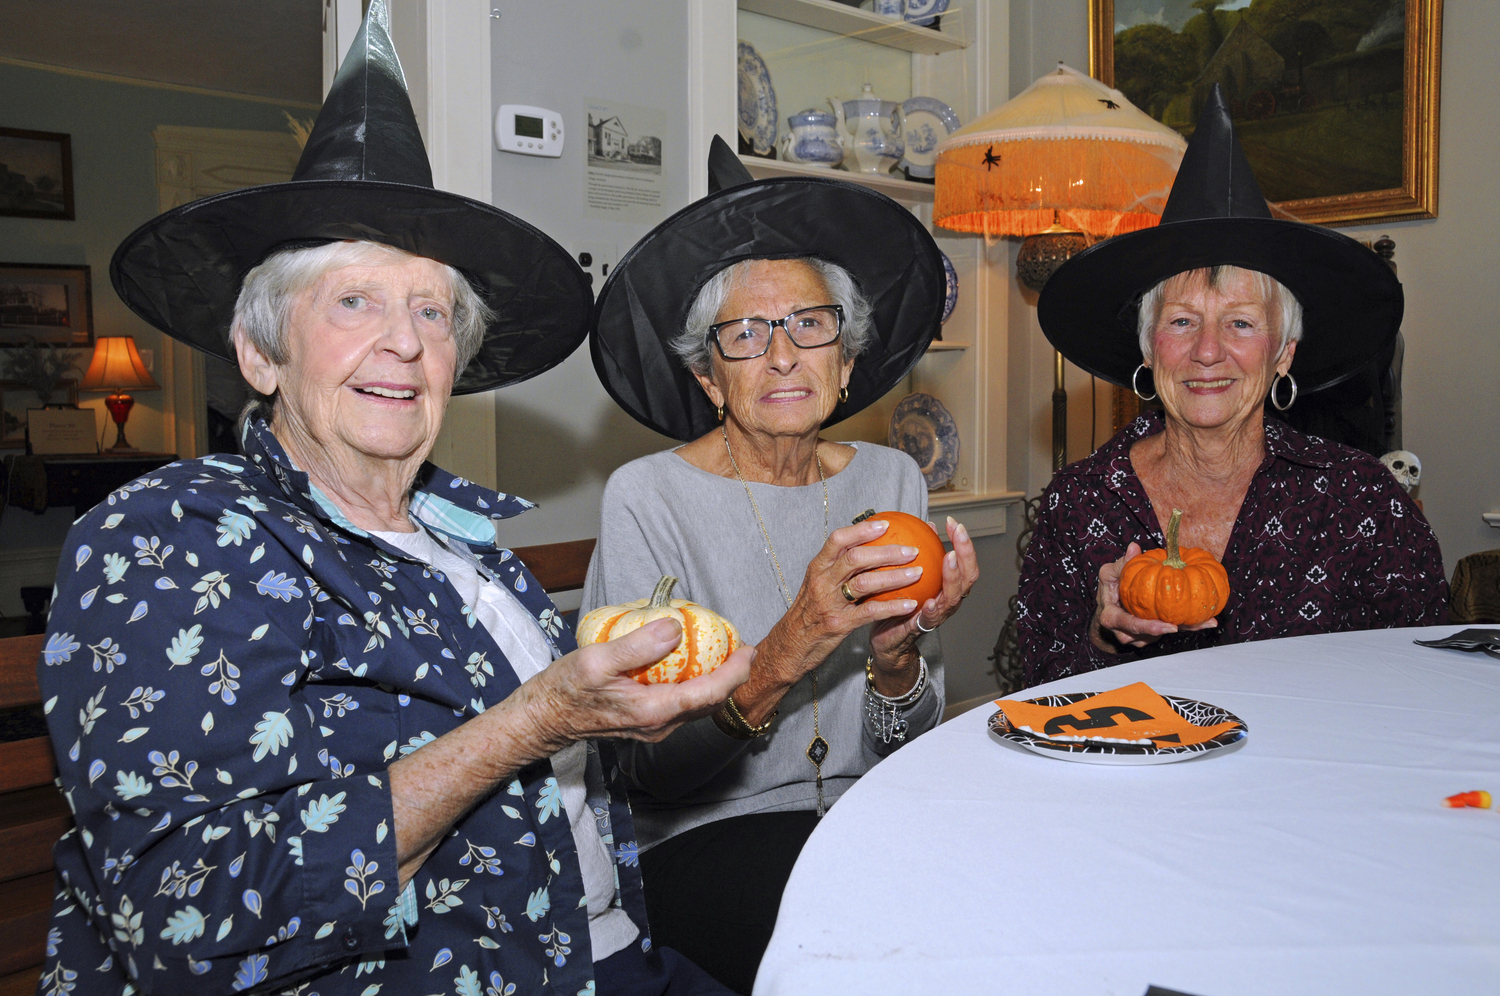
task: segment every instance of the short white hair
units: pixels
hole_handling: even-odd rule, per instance
[[[707,377],[711,370],[712,352],[708,332],[728,298],[738,275],[760,259],[741,260],[721,270],[702,285],[689,311],[683,330],[667,344],[691,372]],[[797,257],[794,261],[805,264],[821,278],[833,303],[841,306],[844,313],[843,328],[839,339],[842,359],[846,362],[861,354],[873,333],[873,307],[859,289],[852,275],[840,265],[815,257]]]
[[[1277,351],[1278,356],[1288,343],[1301,341],[1303,333],[1303,312],[1301,304],[1292,292],[1273,277],[1262,272],[1229,265],[1220,265],[1181,272],[1163,280],[1143,295],[1138,310],[1138,335],[1141,352],[1146,361],[1152,361],[1152,339],[1164,305],[1166,286],[1173,281],[1183,279],[1205,281],[1209,289],[1215,289],[1243,275],[1249,276],[1261,303],[1281,338]]]
[[[316,246],[277,250],[247,273],[235,306],[231,332],[231,346],[234,330],[242,330],[249,341],[274,364],[287,363],[287,336],[293,305],[298,296],[314,286],[326,273],[346,266],[398,264],[417,257],[395,247],[368,241],[339,241]],[[453,301],[453,312],[450,324],[456,347],[455,379],[477,353],[487,327],[496,316],[458,269],[445,265]]]

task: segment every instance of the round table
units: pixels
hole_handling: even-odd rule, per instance
[[[1249,738],[1237,747],[1177,764],[1125,767],[1071,763],[1030,753],[987,732],[993,707],[975,708],[913,741],[874,768],[829,811],[796,862],[755,987],[755,994],[968,993],[1143,996],[1149,984],[1202,996],[1500,991],[1500,810],[1444,808],[1444,796],[1484,788],[1500,800],[1500,661],[1479,654],[1417,647],[1411,641],[1456,632],[1447,626],[1326,635],[1242,644],[1123,665],[1058,681],[1022,693],[1103,691],[1144,680],[1158,691],[1222,705],[1248,724]]]

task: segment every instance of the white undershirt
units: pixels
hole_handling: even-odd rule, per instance
[[[472,561],[453,551],[419,526],[415,532],[372,532],[375,536],[443,572],[480,623],[491,634],[522,684],[542,672],[553,660],[553,648],[528,610],[502,585],[486,579]],[[588,908],[592,952],[595,963],[628,946],[639,934],[639,929],[622,908],[612,905],[617,890],[614,863],[586,801],[586,751],[584,742],[577,742],[550,757],[577,848]]]

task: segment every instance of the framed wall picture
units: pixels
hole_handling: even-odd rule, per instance
[[[1232,109],[1236,130],[1266,197],[1289,218],[1329,226],[1437,217],[1438,143],[1442,0],[1116,0],[1090,0],[1090,73],[1121,91],[1144,112],[1189,136],[1211,85],[1220,83]]]
[[[29,337],[40,343],[80,347],[92,346],[94,339],[93,333],[90,270],[89,266],[17,263],[0,263],[0,347],[25,345]]]
[[[70,138],[68,134],[44,132],[0,127],[0,216],[74,220],[74,201]]]
[[[30,412],[40,408],[44,404],[32,387],[20,381],[6,380],[0,382],[0,449],[23,448],[26,444],[26,431]],[[66,380],[58,383],[46,403],[50,405],[77,405],[77,380]]]

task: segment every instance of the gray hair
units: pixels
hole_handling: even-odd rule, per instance
[[[752,264],[763,260],[750,259],[740,261],[720,270],[703,285],[689,310],[684,329],[667,344],[691,372],[706,377],[711,371],[712,353],[708,332],[728,298],[737,276]],[[842,359],[846,362],[860,355],[873,335],[872,305],[860,291],[851,274],[836,263],[810,256],[795,258],[818,274],[834,302],[842,307],[844,315],[843,331],[839,339]]]
[[[238,329],[261,353],[278,365],[288,362],[287,335],[294,302],[328,272],[347,266],[397,264],[416,257],[389,245],[367,241],[339,241],[312,247],[277,250],[246,274],[234,311],[230,338]],[[451,266],[445,265],[453,300],[451,328],[456,347],[455,379],[478,352],[486,329],[496,316],[462,274]]]
[[[1277,350],[1278,356],[1289,342],[1299,342],[1303,334],[1303,309],[1295,295],[1276,279],[1263,272],[1227,265],[1183,271],[1167,278],[1143,294],[1138,311],[1138,336],[1142,355],[1149,362],[1152,358],[1152,338],[1163,309],[1167,284],[1180,278],[1202,278],[1210,289],[1217,289],[1226,282],[1244,274],[1250,277],[1261,302],[1281,337]]]

